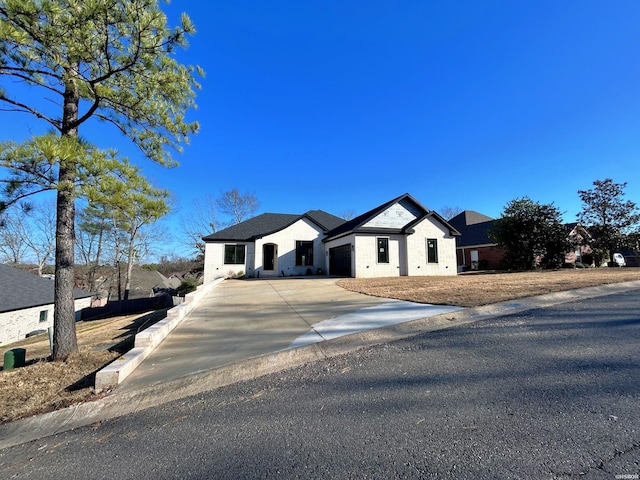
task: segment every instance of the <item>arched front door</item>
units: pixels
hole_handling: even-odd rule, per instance
[[[263,268],[265,272],[271,271],[275,271],[277,268],[277,244],[264,244],[263,247]]]

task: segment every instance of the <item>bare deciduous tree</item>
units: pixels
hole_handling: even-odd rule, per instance
[[[12,263],[14,264],[23,263],[26,255],[27,247],[23,240],[26,234],[24,228],[23,219],[26,214],[19,209],[14,209],[5,212],[0,220],[0,257],[4,263]]]
[[[338,216],[346,221],[348,221],[356,217],[356,214],[354,210],[350,209],[346,209],[339,213]]]
[[[438,212],[442,217],[448,221],[457,215],[463,212],[463,209],[457,206],[448,206],[446,205],[441,207],[438,211]]]
[[[48,262],[52,259],[55,246],[56,212],[55,201],[49,201],[35,206],[25,218],[28,223],[28,234],[23,238],[31,257],[36,263],[38,271],[38,275],[42,276],[44,268]]]
[[[0,228],[0,256],[9,263],[36,263],[38,275],[42,275],[47,262],[51,260],[55,244],[55,203],[51,201],[34,205],[21,204],[10,210],[3,218]]]
[[[182,215],[180,219],[180,225],[183,233],[184,243],[191,249],[195,249],[200,253],[204,253],[204,245],[202,241],[202,237],[215,232],[221,228],[221,225],[217,218],[217,199],[210,195],[208,195],[203,198],[193,200],[187,213]]]
[[[230,216],[232,219],[228,224],[238,224],[254,215],[260,206],[256,196],[253,194],[241,194],[236,187],[233,189],[222,193],[216,200],[216,204],[220,213]]]
[[[80,257],[89,268],[88,273],[88,282],[87,289],[94,294],[97,290],[96,285],[96,273],[101,264],[105,256],[105,249],[107,242],[107,238],[114,226],[111,221],[112,215],[111,209],[107,205],[94,204],[88,205],[78,213],[78,223],[76,239],[76,249]]]
[[[254,194],[242,194],[235,188],[215,197],[208,195],[201,199],[197,199],[193,201],[187,213],[181,216],[180,222],[183,233],[184,243],[191,248],[197,250],[200,254],[204,253],[204,244],[201,237],[208,235],[228,226],[240,223],[252,217],[259,208],[259,202]],[[230,217],[227,221],[219,220],[221,216]]]

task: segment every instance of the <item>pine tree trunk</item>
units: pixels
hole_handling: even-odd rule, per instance
[[[57,203],[56,240],[54,312],[53,360],[64,360],[78,349],[75,324],[75,307],[73,294],[75,281],[74,262],[74,218],[75,212],[73,191],[71,187],[58,189]],[[73,174],[61,168],[60,173],[60,180],[69,179]]]
[[[57,200],[55,275],[54,298],[54,327],[52,356],[54,361],[63,361],[78,350],[75,321],[75,310],[74,293],[75,279],[74,256],[75,232],[75,197],[74,186],[77,168],[74,161],[65,157],[60,159]],[[67,82],[64,97],[61,135],[74,138],[78,135],[76,123],[78,117],[79,97],[76,84],[73,79],[74,70],[68,70],[69,78]]]

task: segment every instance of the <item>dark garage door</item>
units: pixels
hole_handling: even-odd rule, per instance
[[[335,248],[331,248],[329,252],[330,259],[329,266],[331,275],[350,277],[352,276],[351,267],[351,244],[346,244]]]

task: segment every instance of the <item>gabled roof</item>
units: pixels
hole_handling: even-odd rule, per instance
[[[157,271],[151,271],[144,268],[133,268],[131,276],[131,283],[129,295],[129,299],[142,298],[148,297],[158,286],[169,287],[167,278]]]
[[[568,235],[580,233],[580,234],[585,236],[589,239],[592,239],[592,236],[588,229],[582,224],[575,222],[570,223],[564,223],[564,227]]]
[[[287,214],[265,213],[204,237],[203,241],[251,241],[279,231],[284,229],[301,219],[306,218],[322,228],[324,232],[336,227],[344,222],[344,220],[321,210],[311,210],[304,214]]]
[[[332,239],[354,233],[411,233],[411,227],[426,217],[430,216],[434,218],[449,230],[451,235],[459,235],[459,232],[436,212],[432,211],[425,207],[407,193],[404,194],[365,213],[329,231],[324,241],[328,241]],[[368,223],[387,210],[395,204],[408,201],[415,207],[417,215],[416,219],[400,228],[379,227],[366,227]]]
[[[448,221],[462,234],[457,239],[457,247],[462,247],[486,245],[493,245],[496,243],[488,237],[488,233],[494,226],[494,219],[472,210],[465,210]]]
[[[477,224],[488,222],[494,220],[493,218],[472,210],[465,210],[452,218],[448,222],[461,232],[464,227]]]
[[[54,280],[41,277],[35,274],[11,267],[7,265],[0,264],[0,313],[5,312],[19,310],[26,308],[49,305],[54,303]],[[90,297],[92,293],[79,289],[74,289],[74,299]]]

